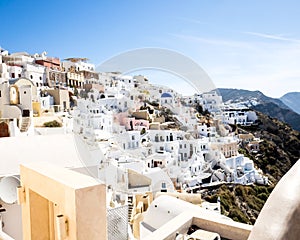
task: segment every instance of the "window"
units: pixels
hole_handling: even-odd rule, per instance
[[[0,92],[0,98],[1,96],[1,90]]]
[[[132,140],[135,140],[135,138],[136,137],[132,136]]]
[[[161,184],[162,188],[166,188],[166,183],[164,182],[162,182],[162,186]]]
[[[26,94],[26,91],[24,91],[24,94]]]
[[[33,77],[34,76],[30,75],[30,79],[33,79]]]

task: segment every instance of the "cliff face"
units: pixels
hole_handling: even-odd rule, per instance
[[[300,157],[300,132],[294,130],[288,125],[274,118],[272,118],[259,112],[256,112],[259,118],[256,125],[245,127],[238,127],[237,131],[242,133],[251,132],[255,137],[259,137],[262,141],[260,144],[260,149],[257,153],[249,152],[246,147],[241,146],[240,151],[242,153],[254,160],[255,165],[263,171],[270,179],[271,185],[267,186],[252,186],[230,185],[224,185],[216,189],[211,189],[205,192],[203,196],[204,199],[211,202],[216,202],[218,195],[221,199],[221,203],[222,213],[232,218],[237,221],[241,222],[254,224],[259,213],[269,195],[277,183],[282,177]]]

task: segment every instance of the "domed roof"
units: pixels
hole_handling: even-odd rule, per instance
[[[161,98],[172,98],[172,95],[168,93],[163,93],[161,96]]]

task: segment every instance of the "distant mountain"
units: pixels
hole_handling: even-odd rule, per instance
[[[272,98],[264,95],[261,91],[253,91],[238,89],[228,89],[220,88],[218,90],[222,97],[224,102],[228,102],[235,103],[241,102],[245,105],[250,108],[261,112],[273,118],[276,118],[288,124],[296,130],[300,131],[300,114],[295,112],[279,99]]]
[[[243,102],[247,103],[247,101],[249,105],[255,105],[263,103],[270,102],[274,103],[280,107],[283,108],[288,109],[290,108],[279,99],[269,97],[263,94],[262,92],[258,91],[252,91],[240,89],[235,89],[219,88],[216,90],[218,90],[222,97],[224,102],[229,102],[227,101],[234,102]]]
[[[280,99],[283,103],[289,107],[294,111],[299,114],[300,114],[300,92],[290,92],[281,97]]]

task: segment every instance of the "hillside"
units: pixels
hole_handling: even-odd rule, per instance
[[[274,182],[276,183],[290,168],[300,157],[300,132],[292,129],[289,125],[278,120],[279,119],[272,118],[264,114],[257,112],[259,118],[257,126],[242,127],[244,131],[251,132],[255,137],[259,137],[262,141],[260,144],[260,152],[256,154],[246,152],[254,161],[256,165],[266,173],[272,176]]]
[[[256,166],[261,169],[269,178],[272,183],[270,186],[256,186],[228,185],[224,185],[216,189],[211,189],[203,194],[203,199],[214,203],[219,195],[221,199],[222,213],[232,218],[237,221],[253,224],[265,202],[275,186],[280,179],[300,157],[300,133],[294,130],[288,125],[278,120],[257,112],[259,118],[257,125],[253,126],[238,128],[237,131],[241,133],[252,133],[255,137],[259,137],[262,141],[260,144],[260,151],[256,153],[249,153],[246,148],[241,147],[240,152],[253,159]]]
[[[280,100],[286,105],[294,111],[299,114],[300,114],[300,92],[290,92],[281,97]]]
[[[227,101],[236,102],[249,102],[249,104],[254,103],[260,104],[262,103],[271,102],[278,105],[280,107],[285,109],[289,109],[289,107],[283,103],[280,99],[272,98],[265,95],[262,92],[258,91],[252,91],[240,89],[231,89],[219,88],[217,89],[222,97],[224,102],[229,102]]]
[[[300,131],[300,115],[292,110],[279,99],[272,98],[265,96],[262,92],[258,91],[251,91],[239,89],[226,89],[220,88],[218,90],[222,97],[224,102],[244,102],[245,105],[250,108],[261,112],[267,115],[280,120],[290,125],[296,130]]]
[[[300,131],[300,115],[293,111],[289,109],[285,109],[280,107],[272,102],[264,102],[266,103],[259,104],[255,106],[252,107],[252,109],[259,111],[265,114],[274,118],[276,118],[288,124],[294,129],[298,131]]]

